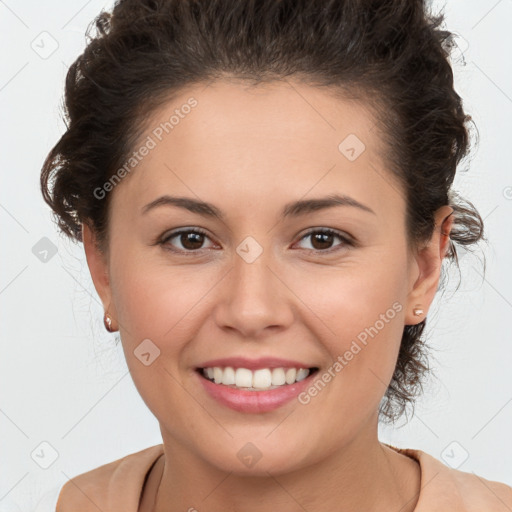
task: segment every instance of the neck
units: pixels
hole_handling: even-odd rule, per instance
[[[360,435],[341,449],[316,463],[291,472],[274,475],[268,472],[266,476],[249,476],[223,471],[185,450],[170,437],[164,436],[165,464],[161,464],[160,473],[156,479],[161,479],[154,506],[154,512],[201,511],[215,510],[255,512],[264,509],[278,509],[282,512],[295,512],[299,509],[325,512],[338,509],[342,502],[344,512],[395,510],[402,512],[412,512],[417,504],[420,487],[420,472],[418,462],[389,448],[378,441],[377,433],[375,428],[370,435]]]

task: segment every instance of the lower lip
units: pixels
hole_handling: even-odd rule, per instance
[[[251,413],[261,413],[274,410],[282,406],[298,396],[306,388],[310,385],[313,378],[318,371],[311,373],[304,380],[289,385],[285,385],[271,390],[253,391],[246,391],[224,385],[214,383],[201,375],[200,371],[195,371],[205,390],[215,399],[222,404],[230,408],[240,412]]]

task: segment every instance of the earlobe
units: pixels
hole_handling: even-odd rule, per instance
[[[437,210],[435,216],[435,228],[429,243],[419,251],[415,257],[419,275],[415,280],[408,298],[407,309],[405,317],[405,325],[414,325],[424,320],[430,306],[437,291],[439,282],[442,263],[449,247],[450,235],[454,220],[454,209],[448,205],[445,205]]]

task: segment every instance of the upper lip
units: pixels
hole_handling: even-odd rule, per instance
[[[204,362],[197,368],[220,367],[225,367],[244,368],[248,369],[277,368],[285,367],[292,368],[302,368],[306,369],[315,367],[313,365],[294,360],[271,357],[263,357],[256,359],[250,359],[243,357],[230,357],[228,358],[221,358]]]

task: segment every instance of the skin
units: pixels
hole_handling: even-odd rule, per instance
[[[420,304],[426,314],[436,292],[447,245],[452,222],[452,207],[444,206],[436,212],[436,228],[429,243],[413,252],[407,250],[405,226],[405,200],[401,189],[381,159],[382,143],[370,112],[360,103],[333,97],[327,90],[292,82],[279,82],[252,89],[240,82],[224,80],[187,88],[155,113],[142,139],[193,95],[199,103],[113,190],[107,252],[103,253],[95,245],[94,231],[83,223],[84,248],[94,285],[121,338],[127,362],[139,393],[160,424],[165,455],[150,474],[151,490],[145,491],[142,510],[174,512],[194,507],[201,512],[218,510],[251,512],[264,509],[326,511],[343,507],[343,511],[414,510],[420,488],[420,472],[417,462],[384,446],[378,439],[378,407],[393,374],[404,325],[419,323],[425,316],[415,316],[412,309]],[[376,322],[396,301],[403,307],[308,405],[293,400],[275,411],[260,414],[240,413],[218,403],[204,391],[194,369],[209,359],[241,355],[252,358],[269,355],[309,362],[323,374],[362,331]],[[349,206],[337,206],[289,219],[280,219],[281,208],[290,201],[323,197],[336,192],[348,195],[373,209],[374,214]],[[211,202],[224,212],[224,222],[171,206],[161,206],[143,214],[142,207],[166,193]],[[208,233],[194,246],[178,236],[167,241],[165,246],[195,254],[176,254],[155,242],[174,229],[202,227]],[[352,247],[336,237],[324,245],[305,233],[310,228],[330,228],[353,237],[358,243]],[[355,161],[349,161],[337,148],[348,134],[356,134],[367,148]],[[160,355],[147,367],[132,352],[147,337],[160,349]],[[264,249],[252,264],[240,257],[235,249],[249,235]],[[236,453],[250,441],[261,453],[261,459],[250,468],[241,463]],[[339,249],[326,256],[327,248]]]

